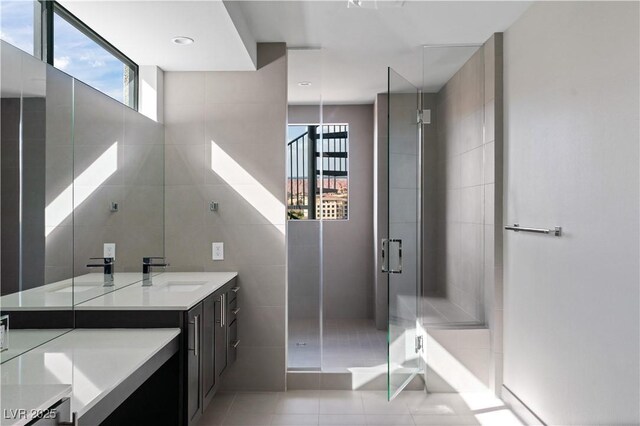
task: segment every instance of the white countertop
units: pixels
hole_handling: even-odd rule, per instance
[[[119,290],[74,306],[76,310],[188,310],[237,276],[237,272],[165,272],[153,277],[153,285],[145,288],[141,282],[131,285]]]
[[[0,405],[2,408],[2,414],[0,417],[0,425],[5,426],[20,426],[28,424],[38,413],[39,410],[45,410],[52,406],[63,398],[71,396],[72,388],[70,385],[39,385],[1,385],[2,392],[0,396]]]
[[[7,345],[7,350],[0,353],[0,364],[31,349],[55,338],[71,330],[72,329],[10,329],[6,335]]]
[[[48,385],[72,385],[71,412],[77,412],[79,418],[89,410],[180,334],[178,327],[170,329],[76,329],[2,364],[0,370],[3,409],[5,399],[18,408],[33,409],[49,409],[48,401],[53,400],[62,392],[62,388]],[[23,384],[30,387],[34,386],[42,388],[42,393],[28,392],[29,388],[22,388]]]
[[[142,273],[116,272],[114,276],[114,285],[104,287],[103,273],[91,273],[69,279],[48,284],[38,287],[10,294],[0,297],[0,309],[5,310],[71,310],[72,305],[115,291],[142,280]]]

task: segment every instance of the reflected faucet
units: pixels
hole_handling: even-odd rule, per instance
[[[114,286],[114,258],[110,257],[105,257],[103,258],[89,258],[92,260],[103,260],[103,263],[89,264],[85,266],[89,268],[100,267],[104,268],[103,269],[103,286],[108,287]]]
[[[152,286],[152,267],[162,267],[164,268],[170,265],[167,263],[152,263],[152,259],[160,259],[164,260],[164,257],[143,257],[143,281],[142,286]]]

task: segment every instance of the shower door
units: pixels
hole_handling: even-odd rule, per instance
[[[417,334],[418,314],[420,239],[420,146],[419,141],[421,136],[419,123],[420,93],[418,89],[389,67],[388,72],[388,154],[387,162],[388,202],[388,233],[382,243],[382,267],[388,279],[388,400],[395,398],[420,370],[420,348],[422,343]]]

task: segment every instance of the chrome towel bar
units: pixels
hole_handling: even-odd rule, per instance
[[[561,236],[562,232],[562,227],[557,226],[553,229],[534,228],[522,227],[517,223],[512,226],[505,226],[504,230],[509,230],[517,232],[523,231],[524,232],[540,233],[547,234],[552,234],[557,237]]]

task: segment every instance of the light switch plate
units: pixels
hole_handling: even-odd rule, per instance
[[[104,243],[103,248],[103,257],[107,258],[111,258],[115,259],[116,251],[116,244],[114,243]]]
[[[224,249],[223,242],[213,242],[212,245],[212,260],[224,260]]]

